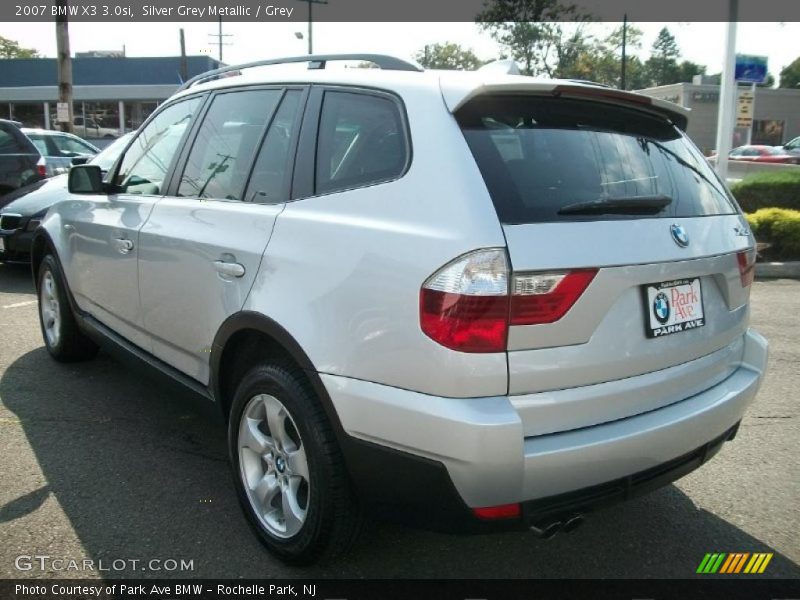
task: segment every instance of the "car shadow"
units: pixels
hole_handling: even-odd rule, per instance
[[[34,289],[30,265],[10,263],[0,263],[0,293],[18,294],[29,293],[34,294]]]
[[[349,577],[408,578],[675,577],[692,577],[705,552],[775,552],[770,547],[734,525],[698,507],[674,485],[590,517],[581,529],[545,542],[525,533],[475,536],[448,536],[386,523],[371,523],[353,552],[333,563],[300,569],[284,566],[264,552],[249,530],[237,504],[226,455],[225,432],[221,426],[204,415],[193,402],[137,375],[103,353],[91,362],[65,365],[53,362],[42,346],[15,359],[0,380],[0,398],[19,421],[46,480],[46,488],[27,490],[0,510],[1,519],[34,518],[36,509],[50,493],[56,498],[86,552],[85,557],[109,563],[116,559],[191,559],[195,568],[189,572],[123,570],[104,573],[105,577]],[[776,553],[765,576],[800,578],[800,568],[789,559]]]

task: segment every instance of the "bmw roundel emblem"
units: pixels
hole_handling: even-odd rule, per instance
[[[689,244],[689,239],[687,234],[685,230],[682,226],[676,224],[672,224],[670,229],[672,237],[676,244],[682,247],[687,247]]]
[[[653,313],[659,323],[664,324],[669,320],[670,314],[670,307],[669,300],[666,294],[660,291],[656,296],[653,303]]]

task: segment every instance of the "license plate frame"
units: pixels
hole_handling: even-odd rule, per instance
[[[645,309],[644,316],[644,327],[646,336],[652,339],[703,327],[706,323],[706,318],[701,277],[691,277],[667,281],[645,284],[641,286]],[[663,295],[656,306],[656,300],[661,293]]]

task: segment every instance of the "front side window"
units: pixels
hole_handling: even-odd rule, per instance
[[[405,169],[408,155],[403,122],[398,105],[389,98],[367,94],[333,91],[327,91],[324,97],[320,119],[316,158],[316,193],[323,193],[375,184],[399,177]]]
[[[205,117],[196,137],[181,180],[178,192],[179,196],[233,200],[241,200],[256,150],[266,127],[282,95],[282,89],[263,89],[224,93],[216,96]]]
[[[92,155],[98,151],[88,144],[79,139],[65,136],[59,136],[57,135],[52,138],[56,147],[62,156],[66,156],[68,157],[80,155]]]
[[[144,127],[128,149],[123,158],[115,181],[121,192],[134,194],[157,195],[163,193],[163,188],[170,165],[179,148],[180,142],[189,128],[200,105],[201,97],[194,97],[168,106]]]
[[[604,206],[650,199],[664,201],[661,209],[649,214],[655,217],[687,217],[736,213],[735,205],[704,157],[673,125],[664,119],[636,109],[590,101],[534,96],[484,96],[473,101],[459,111],[456,117],[485,181],[501,221],[506,224],[579,220],[637,218],[637,214],[598,210]]]

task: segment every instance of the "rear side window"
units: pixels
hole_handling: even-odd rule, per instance
[[[369,94],[333,91],[326,91],[320,118],[315,168],[316,193],[324,193],[365,186],[397,178],[403,173],[408,159],[407,142],[398,104],[389,98]]]
[[[0,124],[0,154],[21,154],[36,153],[35,147],[27,139],[22,132],[18,131],[13,125]]]
[[[510,97],[481,97],[465,106],[456,116],[485,181],[501,221],[508,224],[573,220],[638,218],[642,216],[623,212],[576,214],[564,208],[584,203],[667,196],[672,201],[650,217],[688,217],[736,213],[735,205],[706,160],[676,127],[665,120],[634,109],[578,100],[529,96]]]
[[[205,117],[193,144],[178,190],[178,196],[235,200],[242,200],[244,189],[258,145],[283,93],[282,89],[264,89],[223,93],[216,96]]]
[[[29,138],[33,143],[36,148],[42,156],[47,156],[51,155],[50,149],[48,147],[46,140],[42,136],[34,135],[28,135]]]
[[[260,203],[278,203],[288,200],[287,174],[290,170],[290,152],[295,131],[298,127],[301,92],[297,90],[288,90],[270,125],[254,166],[245,200]]]

